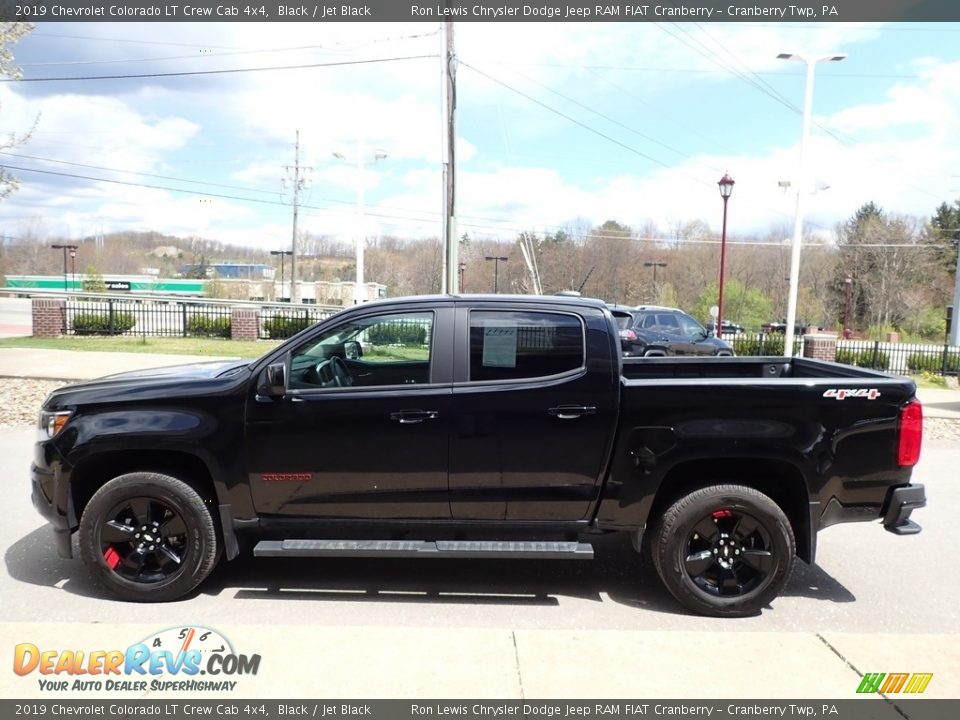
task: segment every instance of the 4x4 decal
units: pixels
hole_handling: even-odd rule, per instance
[[[865,398],[869,400],[874,400],[881,396],[880,391],[875,388],[865,389],[867,388],[853,389],[836,389],[832,388],[825,391],[822,396],[826,398],[833,398],[837,400],[843,400],[849,397],[861,398]]]

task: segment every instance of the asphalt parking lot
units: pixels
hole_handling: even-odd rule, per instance
[[[623,540],[612,536],[600,544],[594,562],[355,560],[279,560],[244,558],[222,565],[197,593],[181,602],[147,606],[109,600],[100,593],[79,561],[58,559],[48,530],[29,502],[27,477],[34,430],[0,429],[0,468],[8,484],[0,541],[5,555],[0,582],[0,636],[12,643],[38,637],[77,645],[108,637],[126,638],[184,624],[230,630],[231,636],[286,657],[324,655],[341,669],[334,683],[287,672],[250,688],[251,696],[276,697],[290,690],[330,697],[478,696],[531,697],[647,696],[659,694],[683,697],[851,697],[860,673],[881,666],[936,673],[936,697],[960,697],[960,651],[956,651],[960,621],[960,576],[955,571],[960,542],[952,517],[960,502],[960,487],[953,481],[960,451],[948,441],[929,442],[914,477],[928,488],[929,506],[914,516],[925,528],[918,536],[896,537],[874,523],[836,526],[822,533],[817,566],[799,563],[783,595],[758,617],[723,621],[684,614],[662,587],[652,571]],[[0,679],[2,697],[31,696],[37,688],[20,677]],[[701,652],[731,656],[732,668],[750,666],[749,674],[709,663],[710,673],[694,667]],[[606,663],[643,669],[645,680],[601,670]]]

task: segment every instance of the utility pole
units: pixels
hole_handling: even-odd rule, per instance
[[[291,286],[290,301],[293,305],[299,302],[296,267],[297,257],[298,213],[299,207],[299,195],[305,184],[305,177],[301,176],[301,170],[305,171],[310,169],[299,165],[299,130],[296,130],[295,159],[294,165],[285,166],[288,176],[292,173],[293,203],[293,217],[291,263]]]
[[[455,121],[456,99],[456,55],[454,37],[454,25],[452,20],[445,20],[441,28],[442,42],[441,62],[442,66],[442,83],[443,131],[442,146],[443,186],[442,239],[445,250],[444,259],[444,274],[441,291],[445,293],[457,294],[459,290],[458,274],[459,264],[455,203],[455,145],[456,125]],[[444,5],[450,5],[449,0],[445,0]]]
[[[949,343],[954,346],[960,345],[960,240],[957,240],[958,248],[957,264],[955,273],[955,286],[953,300],[953,314]]]

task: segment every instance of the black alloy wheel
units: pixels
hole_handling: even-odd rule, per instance
[[[720,508],[712,512],[695,525],[687,540],[684,564],[688,576],[702,591],[720,597],[733,597],[749,593],[763,583],[775,566],[770,535],[755,517],[731,508]]]
[[[207,577],[219,560],[220,548],[213,516],[207,503],[190,484],[168,475],[149,472],[133,472],[114,478],[97,490],[84,509],[80,522],[79,541],[81,556],[100,584],[122,599],[144,602],[162,602],[177,599],[191,591]]]
[[[729,484],[704,487],[677,500],[664,512],[654,533],[651,551],[657,572],[672,595],[687,608],[699,614],[727,617],[739,617],[756,614],[778,595],[791,574],[796,548],[792,527],[782,509],[768,496],[750,487]]]
[[[173,508],[161,501],[152,498],[138,497],[123,501],[109,511],[100,529],[101,548],[104,561],[111,570],[121,577],[132,582],[149,583],[160,582],[173,576],[181,569],[187,550],[188,530],[182,516]]]

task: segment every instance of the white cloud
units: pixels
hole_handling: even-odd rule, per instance
[[[440,216],[440,71],[436,59],[205,77],[192,81],[157,80],[154,85],[102,84],[91,94],[25,95],[9,84],[0,86],[1,129],[28,127],[38,110],[43,113],[36,137],[18,152],[97,166],[249,186],[268,191],[256,197],[279,202],[283,165],[292,164],[294,131],[301,130],[301,163],[314,169],[300,226],[311,232],[351,236],[355,227],[356,170],[330,157],[333,150],[354,154],[357,139],[390,155],[383,163],[366,167],[367,232],[437,236]],[[471,94],[461,104],[497,111],[496,145],[462,130],[458,142],[458,212],[465,228],[480,233],[555,228],[578,215],[599,223],[612,218],[638,226],[652,220],[666,230],[678,221],[700,219],[719,229],[722,205],[714,183],[726,169],[737,179],[729,223],[734,233],[755,232],[790,220],[794,200],[776,182],[796,179],[797,141],[770,142],[751,151],[697,152],[680,143],[687,156],[669,168],[631,172],[621,153],[598,157],[572,143],[541,142],[571,128],[569,121],[536,107],[528,100],[461,68],[459,77]],[[569,112],[575,109],[535,83],[578,97],[609,92],[596,103],[601,112],[616,101],[619,68],[651,68],[631,90],[637,102],[669,112],[668,97],[694,83],[723,89],[741,85],[730,70],[798,74],[802,69],[775,59],[778,52],[818,53],[853,50],[880,37],[882,26],[828,24],[801,30],[789,26],[717,25],[464,23],[457,28],[461,59]],[[925,215],[950,194],[949,179],[960,165],[960,64],[924,55],[909,68],[919,77],[893,81],[884,96],[818,118],[844,142],[815,131],[810,150],[811,172],[832,187],[811,199],[807,217],[827,228],[870,199],[891,210]],[[126,59],[171,55],[199,56],[152,68],[198,69],[347,61],[439,52],[437,24],[235,25],[123,26],[128,40],[176,40],[176,47],[89,43]],[[289,208],[213,198],[210,202],[164,191],[24,174],[25,187],[10,201],[18,212],[48,216],[51,227],[147,228],[262,246],[290,237]],[[680,118],[693,134],[713,135],[710,116]],[[47,164],[42,168],[103,177],[104,172]],[[117,26],[91,24],[84,32],[117,35]],[[160,179],[114,175],[133,182],[164,184]],[[626,119],[631,128],[645,129],[642,119]],[[215,52],[198,55],[201,44]]]

